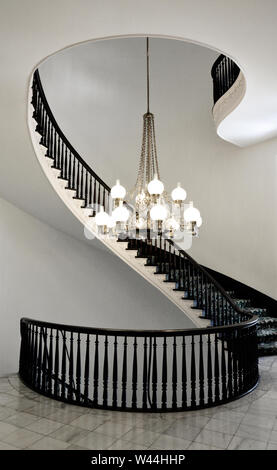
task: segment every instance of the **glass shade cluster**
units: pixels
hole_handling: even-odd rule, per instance
[[[202,223],[202,219],[199,210],[193,206],[192,201],[187,205],[185,202],[187,195],[186,191],[182,188],[179,182],[176,187],[171,193],[171,200],[164,191],[164,185],[155,174],[153,178],[146,187],[135,194],[134,203],[125,201],[126,193],[126,189],[122,186],[118,179],[111,190],[111,214],[106,213],[102,207],[96,215],[95,221],[100,233],[105,234],[117,232],[128,232],[132,231],[133,235],[139,231],[145,230],[153,232],[151,236],[160,235],[164,233],[169,237],[173,237],[177,233],[179,234],[185,231],[190,233],[194,236],[198,236],[198,230]]]

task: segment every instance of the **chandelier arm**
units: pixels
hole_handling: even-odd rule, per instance
[[[152,172],[151,179],[153,179],[155,174],[157,173],[155,166],[154,149],[154,132],[153,134],[154,126],[154,117],[152,114],[151,119],[151,154]]]
[[[155,131],[154,121],[154,117],[153,120],[153,138],[154,152],[154,156],[156,167],[157,176],[160,181],[160,174],[157,155],[156,138]]]

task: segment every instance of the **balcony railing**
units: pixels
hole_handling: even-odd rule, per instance
[[[215,62],[212,68],[211,73],[213,81],[213,92],[214,104],[230,89],[237,79],[240,72],[240,69],[234,61],[228,57],[224,55],[220,55]]]

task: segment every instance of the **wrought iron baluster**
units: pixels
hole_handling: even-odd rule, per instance
[[[113,366],[113,407],[116,408],[117,406],[117,397],[118,377],[118,367],[117,348],[117,336],[115,336],[114,341],[114,347]]]
[[[214,381],[215,389],[214,387],[215,393],[215,403],[218,403],[219,401],[220,396],[219,393],[219,366],[218,347],[218,336],[216,332],[215,336],[214,347],[215,351],[214,356]]]
[[[204,372],[203,353],[203,343],[202,334],[200,334],[199,337],[199,402],[200,406],[203,406],[204,404]]]
[[[148,377],[148,350],[147,337],[145,337],[144,340],[144,351],[143,370],[143,409],[147,409],[148,408],[147,403],[147,397]]]
[[[61,398],[63,399],[67,398],[65,397],[66,387],[66,347],[67,349],[66,342],[66,333],[65,331],[60,333],[62,333],[63,342],[62,353],[62,359],[61,382],[62,380],[61,387]]]
[[[208,403],[210,406],[213,402],[213,392],[212,387],[213,379],[212,362],[211,343],[211,337],[209,333],[207,343],[208,352],[207,350],[207,372],[208,392]]]
[[[157,407],[157,346],[156,337],[154,337],[153,344],[153,356],[152,375],[152,409],[156,409]]]
[[[132,408],[135,409],[137,408],[137,382],[138,378],[137,361],[137,339],[138,338],[134,337],[133,352],[133,358],[132,377]]]
[[[95,344],[94,364],[94,393],[93,398],[95,406],[96,405],[98,404],[98,390],[99,370],[99,342],[98,335],[96,335]]]
[[[74,371],[74,343],[73,332],[71,332],[70,335],[70,345],[69,364],[69,385],[68,396],[69,400],[73,400],[73,396],[74,380],[73,369]]]
[[[176,336],[174,336],[173,341],[173,350],[172,369],[172,408],[175,409],[177,408],[177,355],[176,346],[177,348],[176,341]]]
[[[123,409],[126,408],[126,398],[127,378],[127,347],[128,345],[127,340],[127,336],[125,336],[124,341],[123,357],[122,374],[122,396],[121,405]]]
[[[104,353],[103,372],[103,405],[106,406],[107,406],[108,402],[108,370],[109,372],[108,363],[108,337],[106,334],[105,338],[104,347]]]
[[[167,408],[167,339],[168,338],[164,337],[163,346],[163,350],[162,369],[162,408],[165,409]]]
[[[76,368],[76,401],[79,402],[80,402],[81,396],[81,342],[80,333],[78,333],[77,340],[77,349]]]
[[[55,345],[55,353],[54,372],[54,397],[58,399],[59,393],[59,349],[59,331],[57,328],[56,332]]]

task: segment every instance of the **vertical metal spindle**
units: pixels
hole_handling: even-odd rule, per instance
[[[220,398],[219,383],[219,366],[218,347],[218,335],[219,334],[215,333],[215,341],[214,346],[215,350],[214,357],[214,371],[215,397],[215,403],[218,403]]]
[[[52,384],[53,366],[53,332],[52,327],[50,331],[49,342],[49,348],[48,367],[48,379],[47,384],[48,382],[47,391],[50,396],[51,394],[52,396]]]
[[[46,392],[47,388],[47,360],[48,356],[47,339],[48,334],[47,332],[47,328],[43,328],[43,351],[42,370],[42,391],[45,392]]]
[[[127,336],[125,336],[124,341],[123,357],[122,374],[122,408],[124,409],[126,406],[126,397],[127,377],[127,344],[128,346],[127,340]]]
[[[88,203],[88,172],[89,171],[85,170],[85,190],[84,201],[85,199],[84,203],[84,207],[86,207],[87,209]]]
[[[195,354],[195,344],[194,337],[192,334],[191,345],[191,406],[193,409],[196,405],[196,373]]]
[[[32,384],[35,388],[36,384],[37,373],[38,355],[38,326],[35,327],[34,338],[34,343],[33,358],[33,362],[32,379]]]
[[[153,356],[152,375],[152,408],[155,409],[157,408],[157,346],[156,337],[154,337],[153,346]]]
[[[207,350],[207,372],[208,392],[208,403],[210,406],[213,402],[213,392],[212,388],[213,378],[212,373],[213,375],[212,368],[212,363],[211,344],[211,337],[209,333],[207,343],[208,352]]]
[[[90,336],[91,335],[87,334],[86,341],[86,350],[85,357],[84,376],[84,403],[87,403],[88,401],[89,389],[89,385],[90,361]],[[97,404],[97,400],[96,400],[94,404]]]
[[[113,397],[112,404],[115,409],[117,406],[117,397],[118,377],[118,367],[117,348],[117,336],[115,336],[114,341],[114,346],[113,365]]]
[[[203,406],[204,404],[204,372],[203,353],[203,343],[202,334],[200,334],[199,337],[199,402],[200,406]]]
[[[147,409],[147,396],[148,378],[148,365],[147,367],[148,361],[148,351],[147,337],[145,337],[144,340],[144,351],[143,370],[143,409]]]
[[[73,401],[73,395],[74,381],[74,377],[73,373],[74,369],[74,343],[73,332],[71,332],[70,335],[70,344],[69,363],[69,387],[68,396],[69,400]]]
[[[222,393],[222,398],[224,402],[227,398],[226,378],[226,367],[225,348],[225,338],[223,337],[221,341],[221,375]]]
[[[166,409],[167,407],[167,339],[165,335],[163,343],[163,349],[162,368],[162,409]]]
[[[172,408],[175,409],[177,408],[177,353],[176,336],[174,336],[173,341],[173,349],[172,376]]]
[[[98,403],[98,389],[99,369],[99,342],[98,335],[96,335],[95,342],[94,364],[94,392],[93,396],[94,404],[97,405]]]
[[[62,357],[61,376],[61,382],[62,380],[61,389],[61,398],[64,399],[65,399],[65,395],[66,387],[65,389],[66,383],[66,332],[64,332],[66,331],[62,332],[63,343],[62,352]]]
[[[76,368],[76,400],[78,404],[80,402],[81,394],[81,342],[80,333],[78,333],[77,340],[77,349]]]
[[[232,350],[231,352],[232,344],[232,331],[230,332],[228,332],[228,341],[227,345],[228,349],[228,397],[229,399],[233,397],[233,378],[232,359]]]
[[[55,351],[54,370],[54,397],[57,398],[58,398],[59,394],[59,366],[60,368],[59,361],[59,330],[56,330],[55,347]]]
[[[42,345],[43,339],[42,334],[43,336],[43,331],[42,327],[40,327],[39,336],[39,342],[38,357],[37,376],[37,387],[40,391],[41,387],[41,381],[42,363]]]
[[[187,374],[186,355],[186,347],[185,336],[183,336],[182,347],[182,408],[185,409],[187,408]]]
[[[104,347],[104,353],[103,372],[103,405],[105,408],[108,404],[108,337],[106,334],[105,338]]]
[[[132,408],[135,409],[137,408],[137,339],[138,338],[134,337],[133,352],[133,358],[132,377]]]

